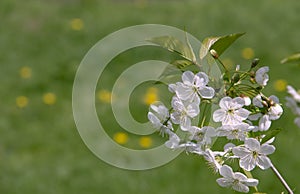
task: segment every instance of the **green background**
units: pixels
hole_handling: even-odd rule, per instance
[[[300,21],[299,16],[300,2],[296,0],[243,1],[233,0],[195,0],[179,1],[163,0],[133,1],[117,0],[105,1],[83,0],[30,0],[26,1],[8,0],[0,0],[0,86],[1,90],[0,95],[0,194],[25,193],[43,193],[47,194],[70,193],[133,193],[157,194],[174,193],[233,193],[233,191],[219,187],[214,180],[218,177],[208,168],[204,160],[196,156],[182,154],[170,163],[159,168],[145,171],[131,171],[118,169],[103,162],[93,155],[84,144],[77,131],[73,120],[71,99],[73,79],[80,62],[89,49],[100,39],[121,28],[139,24],[154,23],[173,26],[188,31],[200,40],[208,36],[216,36],[239,32],[247,32],[222,57],[242,66],[250,64],[251,60],[241,57],[242,48],[251,47],[255,52],[255,57],[261,58],[261,64],[270,66],[270,83],[266,91],[269,95],[274,94],[278,95],[283,103],[286,92],[275,91],[273,86],[277,79],[283,79],[293,86],[300,88],[300,67],[296,65],[282,65],[278,62],[283,58],[300,50]],[[300,131],[293,123],[293,116],[287,108],[282,118],[272,125],[284,128],[274,143],[277,149],[270,157],[293,188],[298,187],[300,158],[298,154]],[[137,58],[144,59],[168,58],[172,56],[161,50],[152,51],[147,47],[143,52],[134,50],[118,57],[114,62],[120,64],[133,64]],[[271,171],[256,169],[253,175],[260,180],[259,190],[268,193],[280,193],[284,189]],[[112,83],[122,69],[122,65],[107,69],[111,76],[106,79],[107,84],[104,88],[108,90]],[[48,92],[54,93],[57,98],[56,103],[50,106],[43,103],[42,95]],[[99,119],[111,111],[108,104],[96,102]],[[115,123],[113,118],[109,117],[104,120],[112,128],[107,131],[111,135],[121,130]],[[19,71],[24,66],[31,68],[32,74],[31,79],[21,79]],[[26,96],[30,102],[25,108],[16,107],[17,96]],[[83,28],[79,30],[71,29],[70,22],[75,18],[80,18],[83,23]],[[138,144],[138,137],[130,136],[126,146],[141,149]],[[140,108],[133,109],[133,115],[143,113],[141,120],[145,119],[146,106],[141,103]],[[153,134],[153,146],[162,142],[158,135]],[[136,91],[136,97],[142,92]]]

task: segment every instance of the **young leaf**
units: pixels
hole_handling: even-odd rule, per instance
[[[182,72],[176,67],[175,67],[172,65],[168,65],[163,71],[161,75],[160,74],[159,79],[157,83],[166,83],[164,84],[177,83],[175,82],[180,81],[181,76]]]
[[[186,60],[176,60],[170,63],[176,67],[181,70],[191,65],[193,65],[193,62]]]
[[[186,43],[184,43],[178,39],[174,37],[170,36],[162,36],[158,37],[155,37],[149,40],[148,41],[167,49],[172,52],[178,53],[183,57],[188,60],[194,62],[196,61],[195,55],[193,51],[189,42],[186,36]]]
[[[294,54],[283,59],[281,61],[282,64],[286,63],[295,62],[300,62],[300,53],[295,53],[297,54]]]
[[[277,128],[275,129],[271,129],[267,131],[266,130],[265,136],[262,140],[261,142],[262,144],[266,142],[277,135],[278,133],[282,131],[282,130],[281,128]]]
[[[236,40],[241,36],[245,34],[246,33],[237,33],[235,34],[231,34],[226,36],[216,37],[209,37],[203,40],[202,45],[200,49],[199,56],[200,54],[200,59],[202,59],[208,54],[211,49],[215,50],[219,57],[235,40]]]

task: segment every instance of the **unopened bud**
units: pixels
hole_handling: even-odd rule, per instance
[[[213,49],[212,50],[211,48],[210,53],[215,59],[218,59],[219,57],[218,53]]]
[[[257,66],[259,62],[259,60],[260,59],[257,58],[253,59],[253,60],[251,64],[251,68],[253,68]]]

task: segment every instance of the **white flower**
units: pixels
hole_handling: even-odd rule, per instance
[[[199,113],[200,112],[199,105],[196,103],[191,103],[184,101],[180,100],[177,96],[174,96],[172,100],[172,106],[174,110],[174,111],[171,115],[171,119],[174,124],[180,124],[182,130],[186,131],[189,129],[187,128],[191,126],[191,118],[192,118],[196,117]]]
[[[294,114],[299,115],[300,117],[300,108],[297,103],[294,99],[290,97],[287,97],[285,98],[287,102],[286,101],[286,106],[290,108]]]
[[[216,122],[222,122],[222,125],[232,125],[241,123],[244,120],[249,116],[250,112],[251,111],[245,110],[247,109],[242,108],[245,104],[245,102],[243,98],[239,97],[237,97],[233,99],[229,97],[225,97],[220,100],[219,105],[222,108],[217,110],[213,113],[213,120]]]
[[[152,123],[153,127],[159,130],[162,135],[164,135],[164,133],[168,133],[169,130],[172,130],[172,125],[170,121],[166,121],[169,119],[169,111],[162,103],[158,103],[157,105],[152,104],[151,106],[150,104],[150,110],[148,113],[148,118],[151,123]]]
[[[218,184],[223,187],[231,187],[232,189],[237,191],[240,192],[248,193],[249,192],[249,188],[247,187],[251,186],[252,187],[257,186],[259,181],[257,179],[249,178],[248,178],[243,174],[239,172],[233,172],[231,167],[225,165],[220,168],[220,175],[224,176],[222,177],[224,178],[218,178],[217,181]]]
[[[268,168],[271,166],[271,162],[267,155],[271,154],[275,151],[275,147],[266,143],[261,145],[260,144],[258,140],[253,138],[246,138],[244,146],[238,146],[232,149],[234,155],[239,157],[240,159],[239,163],[240,167],[248,171],[250,171],[254,169],[256,165],[263,169],[263,170]]]
[[[300,117],[298,117],[294,119],[294,123],[300,128]]]
[[[175,149],[179,147],[180,139],[175,133],[170,133],[169,138],[169,140],[165,142],[165,146],[171,149]]]
[[[264,131],[269,129],[271,125],[271,120],[275,120],[279,119],[283,112],[283,110],[279,103],[279,99],[275,96],[273,95],[268,98],[269,99],[263,100],[263,99],[261,95],[257,95],[253,100],[253,104],[256,106],[261,108],[266,107],[267,112],[265,112],[263,116],[262,114],[257,114],[257,116],[261,116],[259,121],[259,125],[258,125],[260,130]]]
[[[203,72],[200,72],[195,75],[192,71],[187,71],[183,73],[182,78],[183,83],[179,82],[178,82],[175,87],[174,85],[170,85],[169,88],[171,91],[175,91],[176,94],[180,99],[192,102],[200,102],[199,94],[202,98],[204,98],[210,99],[214,96],[215,90],[211,87],[205,86],[207,85],[209,80],[207,75]]]
[[[269,79],[269,77],[267,73],[268,71],[269,73],[269,67],[267,66],[266,66],[259,68],[256,72],[255,79],[258,84],[262,86],[266,86]]]
[[[288,85],[287,88],[288,93],[291,95],[296,102],[300,102],[300,95],[292,86]]]
[[[224,161],[220,159],[225,153],[226,152],[215,152],[209,149],[206,149],[202,154],[205,159],[208,163],[209,166],[213,168],[212,169],[216,172],[218,172],[224,162]]]
[[[216,129],[210,126],[205,126],[202,128],[197,127],[195,126],[191,126],[189,129],[189,131],[191,134],[189,138],[190,140],[194,140],[197,141],[198,144],[205,145],[210,145],[212,142],[212,138],[217,136],[217,132]]]
[[[218,128],[219,136],[226,136],[228,140],[238,139],[242,141],[247,137],[247,133],[249,130],[249,125],[245,123],[239,123],[241,124],[227,125],[223,125],[222,127]]]

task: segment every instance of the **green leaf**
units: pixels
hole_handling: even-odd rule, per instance
[[[281,61],[282,64],[286,63],[299,62],[300,62],[300,53],[295,53],[297,54],[294,54],[283,59]]]
[[[174,37],[170,36],[162,36],[158,37],[155,37],[149,40],[148,41],[167,49],[172,52],[178,53],[179,54],[186,59],[195,63],[196,59],[195,55],[188,40],[187,35],[185,41],[185,43]]]
[[[176,67],[172,65],[168,65],[163,71],[159,78],[158,82],[156,83],[167,83],[165,84],[176,83],[178,81],[180,81],[182,72]]]
[[[176,60],[170,63],[176,67],[181,70],[191,65],[193,65],[193,62],[186,60]]]
[[[278,134],[283,130],[280,128],[273,129],[275,128],[271,129],[267,131],[266,130],[265,137],[262,139],[261,144],[262,144],[266,142],[277,135]]]
[[[209,37],[203,40],[202,45],[199,52],[200,59],[202,59],[208,54],[211,49],[214,49],[217,53],[219,57],[235,40],[236,40],[241,36],[245,34],[246,33],[238,33],[234,34],[231,34],[226,36],[216,37]]]

